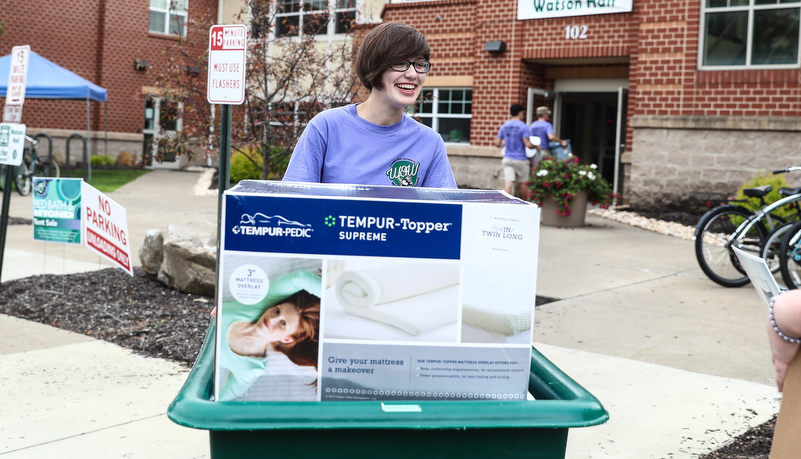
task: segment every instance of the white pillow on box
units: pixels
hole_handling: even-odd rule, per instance
[[[526,148],[526,154],[529,159],[533,158],[538,154],[539,150]],[[530,136],[529,139],[531,143],[535,146],[540,146],[541,144],[541,139],[537,136]]]
[[[516,272],[525,272],[525,270],[512,267],[491,269],[465,269],[462,286],[463,302],[462,322],[465,324],[507,336],[515,335],[530,329],[532,321],[536,299],[533,289],[529,287],[532,281],[523,277],[517,279]]]

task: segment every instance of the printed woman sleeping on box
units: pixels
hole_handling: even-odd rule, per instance
[[[244,305],[236,301],[230,301],[223,304],[222,313],[222,339],[220,367],[228,375],[221,384],[220,400],[244,399],[249,400],[315,400],[319,336],[321,278],[316,274],[306,271],[296,271],[271,281],[267,296],[256,305]],[[253,392],[251,388],[257,381],[259,386],[279,386],[282,393],[275,393],[275,388]],[[261,381],[261,378],[269,378],[275,381]]]

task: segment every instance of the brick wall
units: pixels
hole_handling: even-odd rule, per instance
[[[149,0],[64,0],[57,2],[45,0],[27,0],[23,1],[3,1],[2,20],[8,24],[6,33],[0,40],[0,54],[7,55],[13,46],[28,44],[34,52],[108,90],[108,128],[110,132],[140,133],[143,126],[144,102],[135,96],[146,86],[153,86],[145,71],[134,70],[134,59],[145,59],[156,68],[164,65],[162,54],[165,48],[176,42],[175,38],[148,33]],[[26,99],[23,111],[23,122],[33,131],[47,128],[86,132],[86,103],[82,101],[70,101]],[[96,131],[106,130],[105,103],[91,102],[91,130]],[[190,20],[199,16],[207,10],[217,11],[217,0],[189,0]],[[194,33],[187,37],[199,54],[207,50],[206,33]]]
[[[538,65],[554,66],[553,62],[546,64],[532,62],[550,59],[602,58],[629,58],[630,96],[628,115],[685,116],[798,116],[801,102],[801,75],[798,69],[778,70],[697,70],[700,3],[696,0],[673,1],[653,0],[636,1],[632,13],[611,14],[521,21],[516,20],[516,1],[464,0],[442,0],[417,3],[390,4],[385,7],[384,20],[406,22],[422,31],[432,44],[434,68],[432,75],[472,75],[474,79],[474,124],[471,143],[480,145],[494,141],[491,132],[507,117],[506,110],[510,104],[525,102],[525,87],[551,88],[553,82],[544,79]],[[483,45],[490,40],[506,41],[507,51],[499,56],[484,52]],[[587,39],[567,40],[565,27],[587,25]]]
[[[438,76],[472,75],[473,109],[471,127],[471,149],[489,158],[499,125],[508,118],[508,106],[513,103],[526,103],[526,88],[553,89],[555,78],[628,78],[629,84],[623,178],[632,186],[631,196],[646,202],[677,196],[695,188],[700,192],[730,193],[740,179],[757,171],[790,165],[767,155],[748,155],[751,160],[738,166],[734,172],[724,174],[726,154],[738,157],[742,151],[734,145],[746,142],[758,151],[764,150],[747,140],[763,130],[757,127],[776,119],[797,119],[801,111],[801,71],[797,69],[758,70],[699,70],[700,0],[636,0],[631,13],[624,13],[517,21],[517,0],[443,0],[385,5],[384,21],[403,21],[421,30],[432,41],[432,59]],[[771,124],[771,151],[794,151],[801,124],[780,122]],[[666,163],[665,154],[654,154],[656,143],[646,140],[668,135],[672,142],[668,149],[683,151],[675,157],[693,160]],[[506,53],[493,54],[483,51],[485,42],[506,41]],[[568,27],[586,26],[586,39],[570,39]],[[736,144],[727,141],[724,154],[711,139],[722,136],[737,140]],[[704,119],[732,118],[726,126],[706,126]],[[552,105],[553,101],[537,98],[530,110],[539,105]],[[706,150],[682,140],[682,136],[700,141]],[[650,120],[644,124],[631,121],[635,118]],[[686,176],[685,187],[675,186]],[[635,129],[648,130],[639,132],[635,143]],[[755,117],[760,123],[747,122]],[[460,33],[458,41],[452,34]]]

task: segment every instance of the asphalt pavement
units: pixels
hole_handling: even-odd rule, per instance
[[[570,429],[566,458],[691,458],[718,448],[750,427],[760,424],[778,412],[780,395],[775,389],[764,322],[766,311],[753,287],[726,289],[708,280],[697,266],[692,242],[625,225],[590,214],[582,229],[541,227],[537,283],[537,295],[558,299],[535,310],[534,347],[601,401],[611,418],[601,426]],[[37,323],[0,315],[0,458],[210,458],[208,433],[172,424],[165,412],[187,377],[188,370],[172,362],[139,356],[118,346]],[[134,265],[140,265],[137,254],[148,229],[161,229],[169,224],[200,220],[217,221],[217,195],[196,192],[200,172],[155,170],[108,195],[126,208]],[[8,230],[1,282],[45,272],[59,274],[97,270],[110,266],[84,247],[34,241],[30,225],[10,225]],[[31,219],[32,197],[12,196],[9,216]]]

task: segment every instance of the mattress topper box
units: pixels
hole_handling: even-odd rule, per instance
[[[226,192],[223,198],[219,264],[214,393],[216,400],[289,400],[293,401],[526,399],[535,301],[540,208],[498,191],[244,181]]]

